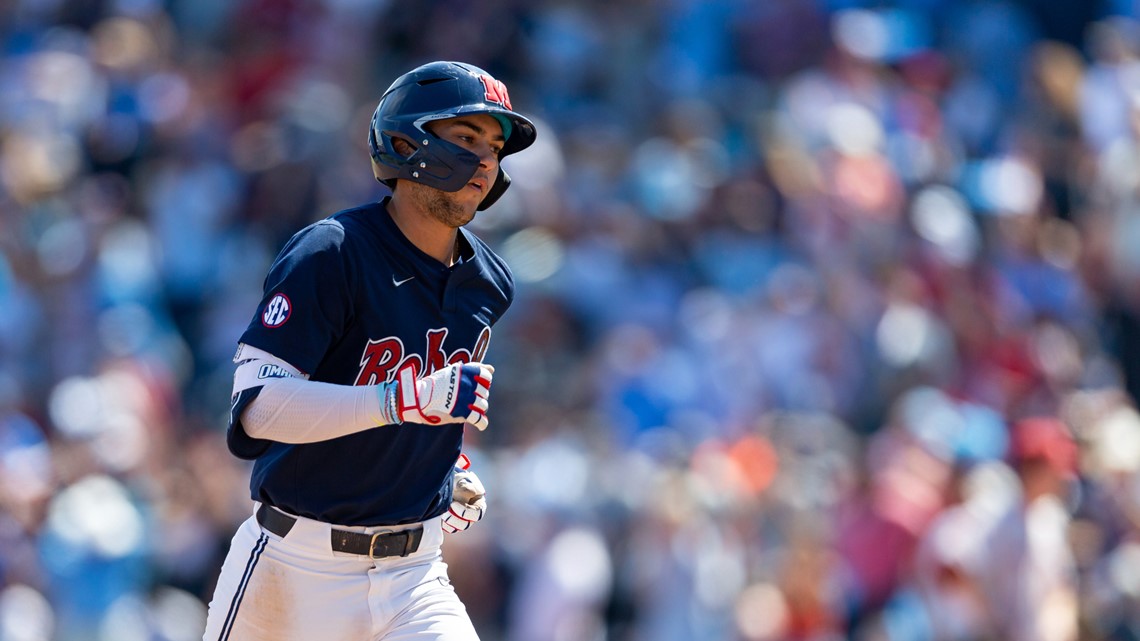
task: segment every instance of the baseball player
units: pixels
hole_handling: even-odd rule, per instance
[[[534,143],[534,123],[513,110],[505,85],[477,67],[455,62],[433,62],[400,76],[382,96],[372,118],[369,140],[375,177],[393,189],[391,197],[334,214],[299,231],[280,252],[265,279],[263,299],[239,342],[227,444],[234,455],[254,461],[250,486],[256,509],[233,538],[210,605],[204,641],[343,641],[427,639],[454,641],[478,639],[465,609],[451,588],[440,550],[445,532],[461,531],[484,515],[484,490],[460,454],[465,423],[485,430],[493,368],[483,362],[494,326],[513,300],[513,279],[505,263],[463,226],[498,199],[511,183],[499,160]]]

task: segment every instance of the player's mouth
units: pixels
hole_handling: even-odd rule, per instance
[[[468,182],[467,187],[473,188],[481,193],[486,191],[487,182],[482,179],[475,179]]]

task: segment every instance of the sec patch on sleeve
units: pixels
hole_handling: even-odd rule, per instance
[[[289,319],[292,309],[291,303],[288,297],[281,293],[276,293],[266,305],[262,315],[262,321],[263,325],[269,328],[274,328],[282,326]]]

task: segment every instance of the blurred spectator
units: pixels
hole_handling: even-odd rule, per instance
[[[1072,641],[1077,638],[1077,584],[1071,547],[1067,539],[1070,519],[1068,505],[1077,470],[1077,448],[1069,429],[1059,420],[1050,416],[1020,419],[1011,427],[1010,460],[1019,482],[1020,496],[1000,515],[986,541],[984,556],[980,564],[982,591],[1000,637],[1018,641],[1041,640]]]

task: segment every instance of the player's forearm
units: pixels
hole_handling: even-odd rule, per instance
[[[328,440],[362,431],[382,424],[379,398],[375,386],[338,385],[290,377],[267,380],[260,393],[242,412],[242,424],[248,436],[288,443],[310,443]]]
[[[402,369],[395,380],[380,386],[354,386],[312,381],[296,367],[270,353],[242,344],[237,354],[233,393],[235,427],[251,438],[297,444],[320,442],[359,432],[374,427],[402,422],[437,424],[466,422],[481,430],[487,426],[487,397],[494,369],[491,365],[480,363],[455,363],[418,379],[412,367]]]

